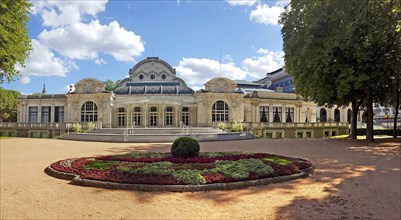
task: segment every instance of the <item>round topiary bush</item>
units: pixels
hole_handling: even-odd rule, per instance
[[[200,146],[197,140],[191,137],[183,137],[176,139],[172,145],[171,149],[171,153],[173,157],[178,157],[182,158],[195,157],[199,155],[200,147]]]

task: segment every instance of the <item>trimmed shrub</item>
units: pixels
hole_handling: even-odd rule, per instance
[[[200,148],[199,144],[197,140],[191,137],[183,137],[176,139],[172,145],[171,149],[171,153],[173,157],[185,158],[192,157],[197,157],[199,154]]]

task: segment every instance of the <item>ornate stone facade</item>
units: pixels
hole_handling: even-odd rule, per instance
[[[129,77],[121,81],[117,89],[113,92],[105,92],[103,83],[96,79],[89,78],[83,79],[75,84],[75,91],[71,91],[66,94],[23,95],[19,99],[18,122],[41,123],[66,122],[101,122],[103,127],[180,127],[184,126],[195,127],[206,127],[215,126],[220,120],[228,123],[237,122],[243,122],[245,126],[253,127],[257,124],[286,124],[328,122],[348,122],[349,108],[319,108],[315,103],[305,100],[293,93],[269,89],[269,85],[281,85],[276,82],[269,81],[269,72],[267,77],[255,82],[237,81],[221,77],[214,78],[205,83],[205,88],[195,92],[186,85],[185,81],[177,77],[175,69],[164,61],[156,57],[150,57],[138,63],[129,72]],[[275,71],[273,77],[282,80],[282,77],[276,76],[279,72]]]

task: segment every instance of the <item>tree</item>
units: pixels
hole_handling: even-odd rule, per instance
[[[20,94],[21,96],[21,93],[17,91],[13,90],[7,90],[0,87],[0,121],[6,121],[13,122],[17,121],[17,109],[18,103],[17,99]]]
[[[9,82],[13,80],[13,78],[19,75],[19,71],[14,67],[18,63],[24,66],[24,61],[28,58],[31,47],[31,43],[28,34],[26,24],[29,18],[29,11],[32,4],[27,0],[2,0],[0,3],[0,83],[4,82],[4,77]]]
[[[373,101],[383,99],[386,95],[381,88],[385,87],[389,77],[388,62],[393,63],[397,61],[388,57],[387,45],[390,43],[382,41],[391,41],[387,34],[395,31],[396,22],[389,18],[395,15],[389,6],[395,4],[396,0],[383,0],[373,1],[349,0],[346,5],[342,0],[300,0],[291,2],[282,15],[280,22],[283,26],[282,31],[284,46],[286,71],[293,76],[297,93],[301,95],[312,99],[320,105],[347,105],[351,103],[353,108],[352,123],[352,133],[355,138],[357,111],[361,105],[367,108],[367,140],[373,141]]]
[[[118,80],[114,81],[109,79],[103,82],[105,85],[105,91],[108,92],[112,92],[117,88],[121,81],[122,80]]]

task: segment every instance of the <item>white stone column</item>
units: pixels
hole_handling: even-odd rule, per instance
[[[144,119],[144,126],[146,129],[147,125],[147,115],[148,109],[147,108],[147,104],[145,104],[143,105],[144,113],[143,115]]]
[[[163,103],[161,107],[162,109],[161,108],[162,114],[162,118],[161,116],[162,120],[162,127],[165,127],[165,107],[166,107],[164,103]]]
[[[55,105],[53,100],[49,114],[50,120],[49,120],[52,124],[54,122],[55,114]]]
[[[42,105],[40,100],[39,99],[38,112],[37,122],[41,123],[41,115]]]
[[[268,118],[269,116],[268,121],[269,122],[273,122],[274,114],[273,109],[273,105],[271,104],[269,104],[269,113]]]

